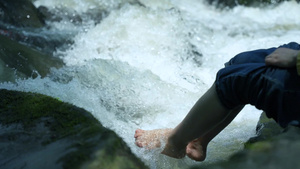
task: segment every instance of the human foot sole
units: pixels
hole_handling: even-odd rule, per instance
[[[137,129],[135,132],[134,139],[135,137],[135,144],[139,147],[143,148],[152,149],[161,147],[162,142],[166,142],[166,141],[172,130],[173,129],[165,129],[147,130]]]

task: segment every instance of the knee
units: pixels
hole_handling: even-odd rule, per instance
[[[230,77],[218,76],[220,77],[216,79],[215,84],[216,93],[217,93],[219,99],[223,105],[223,106],[230,110],[240,105],[242,105],[245,103],[242,103],[238,92],[240,87],[244,85],[242,83],[236,84],[237,80],[237,79],[232,76]]]
[[[235,65],[227,67],[222,69],[217,73],[216,80],[215,85],[216,83],[216,89],[219,96],[220,100],[222,100],[226,107],[230,109],[237,107],[235,106],[243,105],[251,103],[251,98],[255,99],[255,95],[259,92],[260,88],[258,87],[260,82],[257,80],[262,77],[261,75],[265,70],[265,64],[238,64],[240,65]]]
[[[228,62],[225,64],[226,66],[233,65],[241,64],[252,63],[265,63],[265,57],[274,51],[277,48],[272,48],[268,49],[263,49],[251,51],[244,52],[239,54],[234,57]]]
[[[291,43],[285,44],[279,47],[283,47],[292,49],[296,50],[300,50],[300,45],[298,43],[294,42],[289,42]]]

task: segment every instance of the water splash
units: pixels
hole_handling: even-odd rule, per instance
[[[74,27],[73,22],[52,22],[52,30],[70,30],[78,33],[74,38],[74,44],[67,50],[55,52],[65,61],[66,66],[60,69],[53,69],[47,77],[24,80],[20,79],[15,83],[2,83],[0,88],[36,92],[48,95],[84,108],[89,111],[105,126],[115,131],[122,137],[136,155],[152,168],[186,168],[191,165],[198,164],[186,158],[182,160],[177,160],[161,155],[159,150],[149,151],[137,148],[134,144],[133,134],[136,128],[152,129],[174,127],[180,122],[195,102],[208,88],[214,82],[215,74],[229,58],[242,51],[275,46],[292,41],[298,41],[300,33],[300,24],[298,18],[300,18],[299,4],[292,1],[276,6],[261,8],[248,8],[240,6],[229,10],[220,10],[212,6],[208,6],[196,0],[178,1],[180,0],[147,2],[125,1],[77,0],[59,1],[52,1],[36,0],[35,4],[54,8],[58,6],[73,9],[79,13],[97,8],[109,11],[109,15],[97,24],[87,21],[83,25]],[[200,164],[205,164],[226,159],[233,153],[243,147],[243,142],[255,134],[255,126],[260,112],[249,106],[218,136],[209,144],[207,161]],[[287,9],[293,15],[285,15]]]

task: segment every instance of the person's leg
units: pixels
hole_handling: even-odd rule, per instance
[[[196,139],[189,143],[186,149],[186,154],[191,158],[197,161],[203,161],[206,157],[206,151],[208,143],[227,126],[236,116],[242,109],[245,106],[239,106],[230,111],[230,112],[226,119],[202,137]],[[276,48],[271,48],[267,49],[262,49],[251,51],[244,52],[237,55],[224,65],[227,67],[227,66],[244,64],[255,63],[264,63],[265,59],[266,56],[270,54],[276,50]],[[280,46],[280,47],[289,48],[299,48],[299,45],[294,43],[288,43],[290,44]]]
[[[203,150],[205,151],[208,142],[220,132],[235,116],[232,117],[228,116],[234,108],[250,103],[248,102],[249,96],[253,96],[254,101],[258,90],[252,91],[255,89],[260,88],[260,86],[256,86],[257,78],[264,70],[265,65],[262,53],[266,54],[269,53],[261,49],[260,51],[250,52],[238,55],[230,61],[224,69],[222,69],[218,72],[215,84],[200,98],[182,122],[173,130],[154,130],[150,131],[136,130],[135,139],[136,137],[136,146],[150,148],[155,147],[160,144],[160,140],[165,141],[167,138],[167,143],[162,153],[172,157],[179,158],[186,156],[186,146],[191,143],[188,150],[188,155],[197,160],[201,158],[199,154],[193,154],[190,150],[195,150],[196,142],[199,150],[200,150],[199,145],[202,145],[202,156],[204,155]],[[246,56],[252,55],[250,63],[246,62]],[[198,142],[194,141],[198,138]]]
[[[239,106],[230,111],[230,112],[226,118],[218,125],[203,136],[192,141],[187,145],[186,150],[186,155],[192,159],[196,161],[204,161],[206,157],[206,153],[207,147],[210,141],[217,135],[227,126],[228,126],[237,115],[243,108],[245,106]]]
[[[167,138],[167,143],[162,153],[175,158],[180,158],[185,156],[187,148],[191,148],[192,150],[199,149],[196,155],[190,152],[187,153],[193,158],[197,159],[200,153],[199,152],[206,148],[207,143],[221,131],[234,117],[230,119],[230,111],[236,108],[235,112],[239,112],[238,105],[244,105],[249,103],[266,112],[272,112],[270,116],[277,120],[277,114],[281,118],[281,114],[276,112],[281,108],[280,100],[282,100],[282,95],[277,91],[281,91],[281,83],[287,79],[296,79],[300,77],[296,76],[291,78],[286,78],[286,72],[282,70],[268,67],[266,67],[264,60],[266,56],[275,50],[277,48],[271,48],[268,50],[260,50],[239,54],[228,63],[225,68],[220,70],[217,75],[216,82],[217,85],[213,85],[203,97],[201,97],[183,121],[173,130],[153,130],[151,131],[137,130],[135,136],[137,145],[141,147],[147,146],[152,142],[160,143],[161,138],[164,142]],[[280,47],[289,47],[293,46],[299,47],[298,44],[291,43]],[[300,100],[297,97],[296,101]]]
[[[242,82],[247,82],[249,86],[256,86],[254,85],[250,85],[251,82],[257,82],[258,78],[264,71],[252,74],[252,69],[254,72],[258,71],[254,69],[252,65],[263,63],[266,56],[280,48],[287,48],[297,50],[299,50],[300,48],[299,44],[295,43],[288,43],[290,44],[283,45],[278,48],[263,49],[252,51],[246,52],[239,54],[228,62],[225,66],[238,65],[242,64],[246,67],[248,66],[253,68],[246,70],[242,70],[247,72],[245,77],[253,76],[252,81],[251,78],[245,78],[249,80],[242,80]],[[206,148],[208,143],[221,131],[229,124],[243,107],[244,106],[240,106],[233,109],[226,118],[223,122],[203,136],[189,143],[186,150],[186,154],[191,158],[195,160],[200,161],[204,160],[206,155]],[[257,96],[255,93],[262,93],[260,92],[254,92],[255,87],[251,89],[247,90],[242,83],[238,83],[238,86],[233,87],[236,88],[243,87],[239,91],[245,91],[243,92],[238,92],[238,93],[253,93]],[[256,97],[248,97],[251,95],[242,95],[243,97],[239,96],[239,98],[243,98],[241,99],[246,101],[239,104],[243,104],[251,102],[251,98],[255,100]],[[225,84],[229,84],[230,88],[232,88],[232,79]],[[293,79],[293,83],[297,83],[296,80],[298,78],[290,78]],[[231,96],[227,95],[233,92],[229,92],[224,96]],[[234,98],[229,97],[230,100],[236,100],[232,98]],[[239,76],[244,76],[244,75],[239,73]],[[294,98],[297,96],[294,96],[293,100],[298,100]],[[253,84],[259,84],[258,82]],[[292,106],[286,106],[290,108]],[[246,64],[252,64],[250,65],[245,65]],[[298,84],[294,86],[299,86]],[[297,105],[296,103],[292,105]],[[287,112],[292,112],[291,110]],[[240,80],[236,80],[240,82]],[[298,119],[296,118],[294,117],[294,119]],[[229,90],[224,90],[227,91]],[[267,93],[269,92],[264,92]],[[266,99],[269,100],[271,99]],[[298,113],[293,113],[296,114]]]
[[[230,111],[230,112],[222,122],[214,128],[201,137],[198,138],[188,143],[187,147],[186,148],[186,155],[190,158],[197,161],[201,161],[205,160],[206,156],[206,152],[208,143],[227,126],[236,116],[242,109],[245,106],[239,106],[234,109]],[[156,148],[161,146],[161,141],[165,142],[172,132],[172,129],[169,128],[167,129],[145,130],[137,129],[135,133],[136,143],[136,145],[140,147],[144,147],[148,149],[151,149]]]
[[[164,154],[176,158],[182,158],[186,153],[186,147],[188,143],[194,140],[203,136],[218,125],[224,120],[225,120],[228,115],[230,110],[223,106],[216,92],[215,85],[213,85],[197,102],[184,119],[171,133],[167,141],[165,148],[162,152]]]
[[[155,147],[159,145],[161,138],[163,141],[167,139],[167,143],[162,153],[169,156],[176,158],[181,158],[185,156],[186,152],[186,147],[188,143],[194,140],[203,136],[218,125],[222,123],[226,118],[230,112],[230,110],[224,107],[219,99],[215,89],[215,85],[213,85],[197,102],[190,111],[181,123],[173,130],[166,131],[164,130],[157,130],[146,132],[141,130],[137,130],[135,134],[136,141],[136,145],[140,147],[144,147],[151,148]],[[169,135],[168,139],[165,135]],[[221,127],[217,129],[221,129]],[[217,134],[218,132],[214,132]]]

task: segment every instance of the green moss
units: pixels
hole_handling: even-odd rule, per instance
[[[52,119],[49,125],[50,129],[58,134],[57,138],[61,138],[78,132],[76,128],[79,124],[81,127],[79,128],[84,128],[85,126],[94,127],[93,131],[88,132],[99,132],[102,126],[97,120],[84,110],[76,107],[72,105],[65,103],[44,95],[29,93],[25,93],[15,92],[4,90],[0,90],[0,97],[2,98],[0,101],[0,123],[3,125],[8,125],[14,123],[18,123],[22,124],[25,129],[32,127],[34,127],[41,118],[47,118]]]
[[[17,126],[22,126],[24,131],[32,134],[35,144],[45,146],[50,145],[54,142],[59,140],[68,143],[64,149],[65,154],[59,156],[57,163],[61,163],[64,169],[73,169],[80,168],[84,163],[89,164],[89,162],[98,161],[102,164],[113,167],[118,166],[123,166],[131,168],[147,168],[140,160],[135,157],[122,139],[116,135],[116,133],[105,128],[88,112],[83,109],[79,108],[67,103],[61,102],[60,100],[39,94],[4,90],[0,90],[0,124],[8,126],[17,124]],[[37,130],[42,136],[36,136],[33,132]],[[103,152],[100,157],[96,154],[100,151]],[[137,167],[130,167],[134,164]]]
[[[273,147],[271,142],[265,141],[261,141],[263,142],[259,142],[249,145],[247,149],[258,152],[264,152],[272,150],[272,146]]]
[[[123,156],[113,156],[108,153],[108,152],[102,150],[98,152],[97,153],[97,160],[94,161],[84,168],[101,168],[118,169],[128,169],[128,168],[132,169],[139,168],[133,161],[127,160],[129,159]]]

